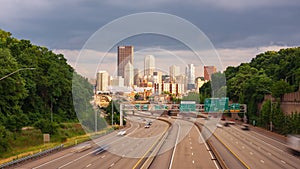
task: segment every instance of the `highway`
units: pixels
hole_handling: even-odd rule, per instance
[[[200,133],[193,123],[188,121],[178,119],[166,118],[163,120],[158,120],[151,118],[132,116],[127,118],[129,119],[130,127],[125,128],[127,134],[123,136],[117,136],[118,131],[106,135],[89,142],[81,144],[75,147],[69,148],[53,154],[12,167],[15,168],[32,168],[36,169],[61,168],[71,169],[78,168],[171,168],[218,168],[213,156],[208,150],[207,146],[202,141],[198,140],[201,139]],[[109,146],[108,150],[99,154],[95,155],[96,148],[104,145]],[[88,144],[92,145],[92,148],[86,150],[81,152],[75,152],[79,147]],[[145,128],[145,123],[150,121],[152,121],[152,124],[150,128]]]
[[[245,165],[248,168],[273,168],[271,169],[284,168],[286,169],[291,168],[299,168],[300,161],[299,157],[294,156],[287,151],[287,146],[283,143],[273,139],[267,136],[252,130],[248,131],[246,130],[242,130],[240,125],[231,125],[228,127],[224,127],[216,129],[214,133],[215,137],[233,152]]]
[[[81,168],[117,168],[145,168],[156,169],[209,168],[270,168],[274,169],[281,168],[299,168],[300,158],[292,155],[287,151],[287,147],[284,141],[279,141],[265,134],[263,130],[258,131],[250,129],[249,131],[242,130],[238,124],[226,126],[219,128],[215,125],[220,122],[218,118],[210,118],[208,121],[202,118],[178,117],[160,117],[154,116],[148,113],[142,113],[134,115],[127,115],[129,125],[122,131],[126,131],[126,135],[121,136],[116,134],[120,131],[115,131],[86,143],[80,144],[75,147],[69,148],[47,156],[12,167],[15,168],[32,168],[36,169],[51,168],[64,168],[68,169]],[[89,144],[93,147],[81,152],[76,152],[80,146]],[[108,150],[95,155],[95,153],[100,146],[107,146]],[[153,123],[148,129],[143,126],[151,121]]]

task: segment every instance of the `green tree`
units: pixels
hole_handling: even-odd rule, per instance
[[[275,82],[272,87],[271,89],[272,93],[273,96],[277,98],[280,98],[286,93],[292,92],[293,90],[292,86],[288,85],[290,84],[282,80],[278,80],[280,81]]]

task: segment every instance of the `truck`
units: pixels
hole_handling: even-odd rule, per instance
[[[288,147],[290,151],[294,154],[295,154],[299,155],[300,153],[300,135],[288,135],[287,142]]]

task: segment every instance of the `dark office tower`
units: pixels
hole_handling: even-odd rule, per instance
[[[132,46],[118,46],[118,56],[117,60],[118,70],[118,76],[122,76],[124,79],[125,75],[124,77],[125,68],[125,65],[129,62],[130,62],[132,66],[133,64],[133,57],[134,57],[133,53],[134,47]]]

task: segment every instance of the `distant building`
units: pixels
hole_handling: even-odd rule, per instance
[[[169,67],[169,73],[171,82],[175,82],[176,80],[176,76],[180,75],[180,67],[175,65],[173,65]]]
[[[111,86],[124,87],[124,78],[120,77],[122,76],[118,76],[114,78],[111,80]]]
[[[156,72],[153,72],[153,83],[162,83],[162,72],[158,71],[154,71]]]
[[[168,75],[162,75],[162,82],[165,83],[170,83],[170,76]]]
[[[164,92],[168,92],[172,94],[179,95],[180,95],[184,93],[184,84],[168,83],[154,83],[153,87],[155,95],[156,94],[162,94]]]
[[[211,80],[211,75],[215,73],[216,73],[217,70],[215,66],[204,66],[204,80],[208,80],[207,81]]]
[[[133,65],[129,62],[125,65],[124,78],[124,85],[127,86],[132,87],[134,84],[134,70]]]
[[[139,86],[140,86],[141,82],[140,70],[137,68],[135,68],[134,71],[134,85]]]
[[[193,64],[188,64],[186,68],[186,76],[187,84],[186,82],[187,86],[187,90],[191,90],[195,89],[195,68]]]
[[[109,76],[108,72],[104,71],[100,71],[97,73],[96,86],[96,91],[107,91],[108,88],[107,88],[109,85]]]
[[[153,55],[147,55],[144,59],[144,76],[152,76],[155,69],[155,59]]]
[[[118,53],[117,60],[118,72],[118,76],[120,76],[124,78],[125,78],[124,71],[125,71],[125,67],[127,63],[131,63],[131,65],[133,65],[134,51],[134,47],[132,46],[118,46]]]

